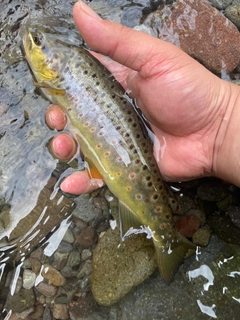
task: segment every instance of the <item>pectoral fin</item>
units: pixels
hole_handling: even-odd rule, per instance
[[[44,89],[45,89],[46,92],[51,95],[63,95],[67,92],[66,91],[65,89],[61,89],[53,86],[54,85],[47,83],[49,82],[40,81],[42,82],[33,82],[34,86]]]
[[[103,176],[101,174],[89,158],[85,157],[85,166],[88,172],[91,179],[103,179]]]

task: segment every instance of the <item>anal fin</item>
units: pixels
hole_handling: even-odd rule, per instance
[[[188,240],[182,236],[176,231],[175,236],[171,243],[170,247],[165,246],[158,241],[153,239],[154,244],[157,258],[157,262],[159,269],[160,273],[166,282],[170,284],[173,279],[174,275],[183,261],[188,251],[191,250],[194,252],[196,250],[196,246]]]

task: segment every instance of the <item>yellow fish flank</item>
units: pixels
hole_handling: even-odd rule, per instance
[[[169,203],[169,197],[164,185],[161,175],[153,154],[152,146],[147,137],[140,118],[127,98],[124,89],[111,75],[108,70],[85,49],[66,45],[53,35],[36,28],[29,28],[23,38],[23,42],[26,58],[39,86],[46,97],[53,103],[60,105],[65,111],[87,161],[97,169],[112,192],[119,200],[123,236],[132,227],[150,230],[152,238],[156,251],[158,265],[161,274],[166,281],[170,282],[188,250],[196,248],[193,244],[182,236],[178,232],[173,226],[172,213]]]

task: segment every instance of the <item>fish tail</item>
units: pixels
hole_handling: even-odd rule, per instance
[[[176,231],[175,237],[173,239],[171,245],[167,246],[159,242],[159,240],[153,239],[154,244],[157,258],[157,262],[159,269],[160,273],[166,282],[169,284],[172,282],[174,275],[183,261],[188,251],[190,250],[194,252],[196,250],[196,246],[191,242],[181,235]]]

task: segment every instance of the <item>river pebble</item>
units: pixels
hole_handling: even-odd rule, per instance
[[[231,5],[226,8],[225,13],[226,17],[237,27],[240,28],[240,4],[234,4],[236,5]]]
[[[65,277],[57,270],[51,266],[46,264],[44,265],[43,265],[41,273],[42,276],[55,286],[59,287],[64,285],[66,281]]]
[[[23,274],[23,288],[28,289],[32,288],[34,285],[36,279],[36,275],[33,271],[28,269],[24,269]]]
[[[97,234],[95,230],[92,226],[86,227],[88,228],[83,229],[79,236],[76,237],[76,244],[77,244],[82,248],[88,248],[90,247],[96,242],[97,238]]]
[[[63,304],[55,303],[53,307],[53,316],[57,319],[59,319],[64,320],[69,318],[68,308],[66,304]]]
[[[54,285],[42,282],[41,282],[35,287],[37,291],[44,295],[45,297],[49,297],[51,298],[55,296],[57,292],[58,288],[55,286]]]

